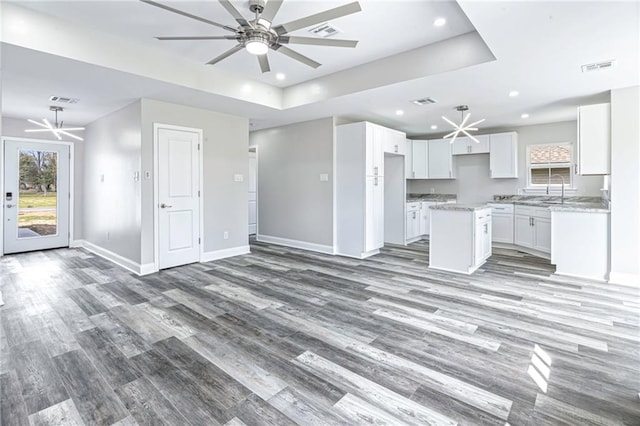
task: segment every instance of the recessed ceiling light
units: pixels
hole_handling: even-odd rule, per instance
[[[517,91],[510,91],[509,94],[510,97],[517,97],[519,94],[519,92]]]
[[[433,21],[433,25],[438,27],[443,26],[446,24],[446,19],[441,17],[438,18]]]
[[[404,113],[404,111],[402,110],[396,110],[395,114],[399,116],[402,116]]]
[[[525,113],[524,112],[521,116],[521,118],[525,119],[528,118],[529,118],[529,114]]]
[[[429,127],[433,130],[435,130],[439,127],[436,125],[431,125],[431,127]]]
[[[280,72],[276,74],[276,79],[279,80],[284,80],[286,78],[285,74]]]

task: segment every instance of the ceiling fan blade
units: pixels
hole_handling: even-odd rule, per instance
[[[85,140],[84,139],[78,136],[67,132],[62,130],[58,130],[58,132],[64,135],[75,139],[81,141]]]
[[[284,54],[289,57],[305,64],[313,68],[318,68],[321,64],[297,52],[279,44],[276,44],[272,49]]]
[[[63,127],[58,129],[60,131],[76,131],[85,130],[85,128],[84,127],[80,127],[66,128]]]
[[[218,0],[220,4],[224,7],[241,26],[246,27],[251,27],[249,23],[235,7],[229,0]]]
[[[451,137],[455,134],[461,132],[458,130],[456,130],[442,137],[445,139]]]
[[[474,126],[486,120],[484,119],[480,119],[482,120],[479,120],[473,123],[467,125],[467,130],[470,127]]]
[[[33,124],[44,128],[48,130],[49,130],[49,128],[48,126],[44,124],[31,119],[28,119],[27,121]]]
[[[226,36],[167,36],[155,37],[156,39],[164,41],[167,40],[235,40],[238,38],[234,35],[228,35]]]
[[[259,62],[262,73],[265,73],[271,71],[270,66],[268,58],[266,54],[262,54],[264,55],[257,55],[258,61]]]
[[[465,130],[462,130],[462,132],[475,142],[478,143],[479,143],[479,140]]]
[[[25,129],[25,132],[31,133],[34,132],[51,132],[51,129],[45,128],[41,128],[43,129]]]
[[[443,116],[441,118],[450,124],[455,128],[458,129],[459,127],[459,126],[447,118]]]
[[[361,11],[360,5],[357,1],[322,12],[302,18],[274,27],[273,30],[279,35],[283,35],[298,29],[304,28],[354,13]]]
[[[266,28],[269,28],[274,18],[282,4],[282,0],[268,0],[264,8],[262,13],[260,14],[259,21],[266,21],[269,23]],[[265,24],[261,22],[263,25]]]
[[[327,46],[342,47],[355,48],[358,42],[354,40],[327,39],[311,37],[285,36],[281,36],[278,38],[278,42],[284,44],[301,44],[312,45]]]
[[[218,23],[195,15],[173,8],[151,0],[140,0],[141,2],[163,9],[186,17],[202,22],[224,29],[235,33],[236,30],[234,28],[224,25]]]
[[[206,63],[209,65],[212,65],[216,63],[221,61],[226,58],[237,52],[243,48],[242,44],[238,44],[215,58]]]

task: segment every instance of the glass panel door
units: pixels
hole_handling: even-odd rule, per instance
[[[58,235],[58,210],[57,193],[58,171],[58,155],[56,151],[19,150],[19,193],[18,216],[18,238],[31,238],[45,236]]]

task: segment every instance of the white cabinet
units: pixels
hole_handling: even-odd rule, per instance
[[[413,179],[413,141],[406,138],[405,145],[405,179]]]
[[[489,153],[490,149],[490,135],[479,135],[474,137],[479,141],[477,142],[468,137],[458,137],[454,142],[452,148],[452,154],[457,155],[474,154]]]
[[[428,149],[427,140],[412,140],[412,179],[428,179]]]
[[[378,249],[384,245],[384,182],[382,177],[374,177],[368,176],[366,180],[365,197],[366,201],[365,220],[365,234],[364,251],[369,252]]]
[[[363,258],[378,253],[384,242],[384,146],[387,133],[385,128],[365,122],[336,126],[336,225],[337,229],[336,252],[342,255],[359,258]]]
[[[455,178],[455,171],[453,165],[452,149],[451,147],[450,140],[446,139],[428,140],[428,179],[451,179]]]
[[[492,209],[492,241],[502,243],[514,244],[514,223],[513,204],[488,204]]]
[[[420,237],[421,233],[420,225],[421,219],[421,202],[412,202],[407,204],[406,215],[406,240],[410,242]]]
[[[435,201],[422,201],[421,204],[421,211],[420,234],[423,235],[429,235],[430,231],[430,219],[431,215],[430,210],[430,206],[439,204]]]
[[[611,152],[611,116],[609,103],[605,103],[578,107],[578,112],[577,127],[578,125],[577,136],[578,140],[577,147],[577,168],[576,173],[583,175],[606,175],[610,174]]]
[[[516,206],[514,220],[515,235],[514,240],[516,245],[526,247],[546,253],[551,253],[551,229],[550,212],[548,208],[523,206]]]
[[[392,129],[381,127],[385,133],[384,138],[383,148],[385,153],[401,155],[406,155],[406,134],[402,132]]]
[[[491,211],[489,207],[479,209],[457,210],[431,209],[431,229],[429,255],[429,268],[471,274],[481,266],[491,254]]]
[[[518,154],[517,133],[513,132],[489,134],[490,174],[492,178],[518,178]]]

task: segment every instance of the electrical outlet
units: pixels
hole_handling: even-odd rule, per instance
[[[234,181],[237,182],[243,182],[244,178],[245,177],[241,174],[235,174],[234,177]]]
[[[329,175],[327,173],[323,173],[318,177],[320,177],[320,181],[328,181],[329,179]]]
[[[228,231],[224,231],[223,235],[223,239],[227,240],[229,237],[229,233]]]

